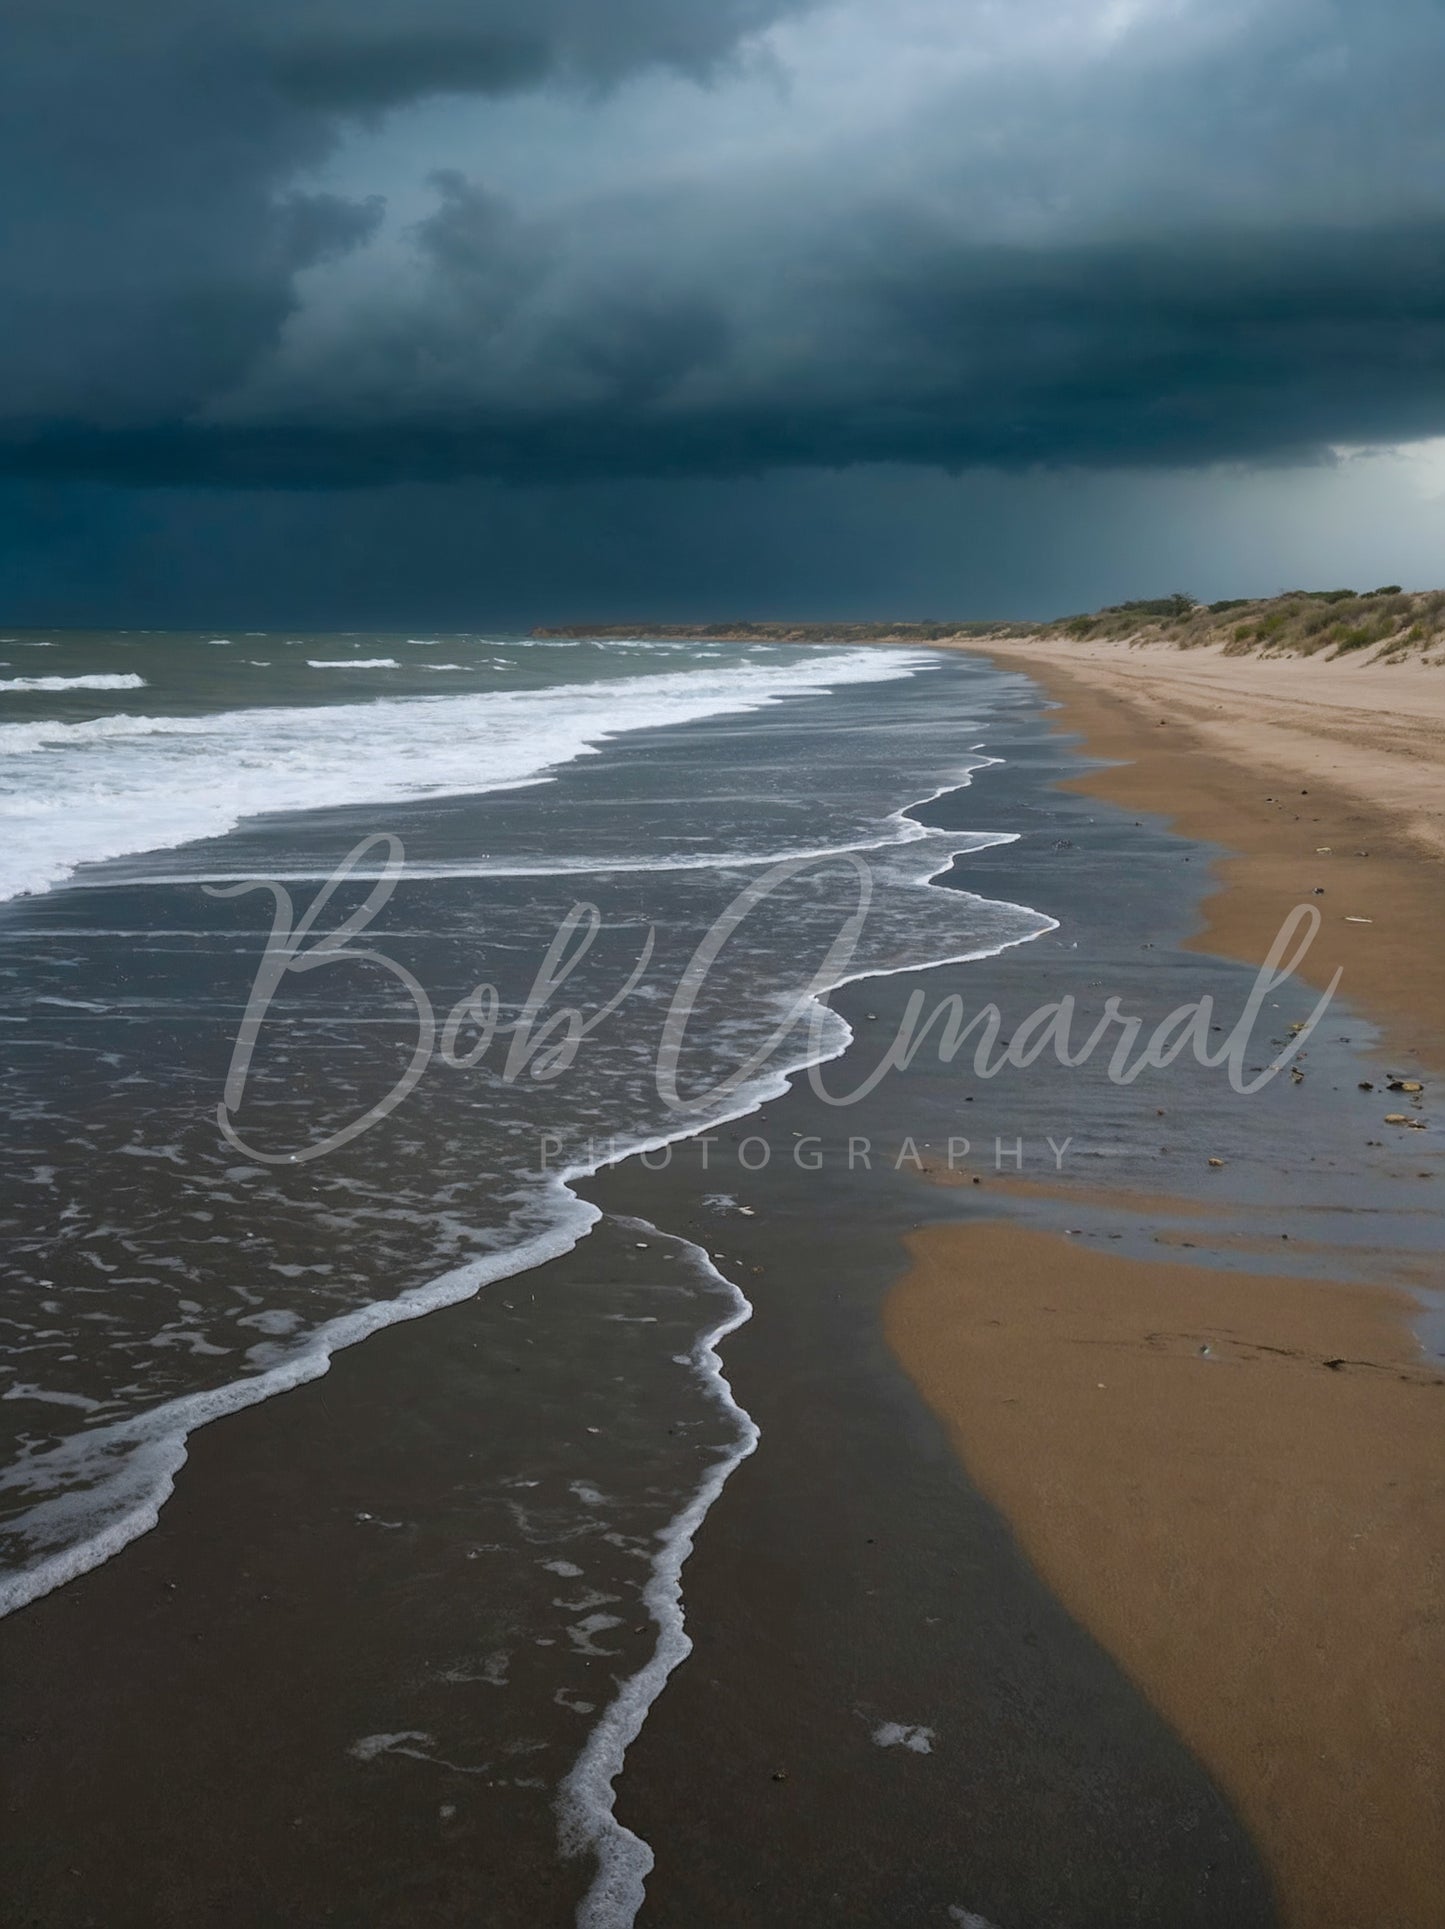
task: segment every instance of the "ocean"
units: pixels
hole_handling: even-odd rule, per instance
[[[938,828],[934,807],[989,765],[989,721],[1016,678],[926,651],[461,636],[125,633],[15,635],[0,641],[0,883],[3,887],[6,1165],[3,1606],[13,1609],[98,1564],[156,1522],[197,1426],[322,1374],[338,1348],[482,1291],[516,1295],[539,1264],[593,1239],[602,1273],[576,1319],[550,1327],[547,1357],[509,1363],[491,1413],[499,1439],[552,1410],[571,1444],[559,1490],[519,1464],[487,1558],[539,1580],[517,1615],[546,1699],[577,1700],[569,1671],[639,1612],[658,1630],[651,1658],[601,1703],[556,1791],[565,1839],[600,1854],[593,1921],[631,1920],[647,1852],[608,1820],[621,1752],[684,1645],[677,1578],[692,1532],[756,1434],[731,1397],[716,1347],[749,1313],[746,1292],[695,1241],[648,1221],[608,1222],[573,1186],[597,1168],[744,1117],[853,1036],[826,993],[847,980],[997,954],[1054,928],[1045,913],[963,888],[965,861],[1010,839],[1007,827]],[[358,1759],[427,1750],[424,1733],[358,1736]],[[578,1538],[618,1544],[605,1581],[574,1559]],[[571,1403],[591,1374],[604,1397],[578,1437]],[[737,1202],[721,1188],[709,1203],[723,1225]]]

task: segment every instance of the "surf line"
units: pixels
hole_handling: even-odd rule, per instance
[[[693,1374],[711,1400],[733,1421],[734,1439],[707,1471],[694,1493],[657,1537],[659,1542],[642,1598],[658,1631],[653,1653],[640,1669],[623,1680],[560,1787],[556,1802],[561,1848],[568,1858],[591,1852],[596,1872],[575,1916],[578,1929],[630,1929],[644,1900],[646,1879],[656,1862],[651,1847],[615,1816],[616,1784],[627,1753],[671,1674],[693,1650],[683,1608],[682,1571],[703,1521],[736,1468],[755,1451],[761,1436],[759,1427],[734,1396],[717,1349],[722,1341],[753,1317],[753,1306],[739,1286],[720,1272],[705,1249],[683,1236],[664,1232],[644,1219],[618,1218],[616,1224],[677,1246],[703,1278],[728,1295],[725,1315],[698,1337],[688,1358]]]
[[[490,1284],[534,1269],[572,1250],[602,1215],[572,1188],[605,1168],[745,1118],[788,1092],[796,1076],[844,1054],[856,1039],[851,1025],[813,994],[831,1023],[826,1040],[815,1025],[807,1047],[754,1075],[710,1116],[589,1156],[554,1173],[552,1194],[562,1209],[546,1232],[447,1272],[390,1300],[376,1301],[328,1321],[300,1340],[288,1356],[264,1372],[177,1398],[145,1413],[81,1435],[57,1453],[21,1463],[0,1474],[0,1490],[32,1487],[49,1471],[78,1452],[101,1476],[94,1486],[41,1502],[24,1516],[23,1531],[35,1550],[31,1559],[0,1575],[0,1619],[109,1561],[127,1545],[154,1529],[186,1459],[189,1434],[205,1425],[326,1374],[335,1354],[383,1329],[467,1299]],[[901,965],[866,969],[840,977],[842,983],[981,960],[1058,927],[1039,913],[1040,927],[995,944]],[[890,822],[969,785],[973,764],[949,784],[888,814]],[[930,891],[951,867],[952,859],[937,868],[930,861],[909,883]],[[978,833],[938,834],[965,839],[963,850],[977,848]]]

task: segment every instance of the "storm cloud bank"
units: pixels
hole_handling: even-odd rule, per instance
[[[745,476],[783,467],[899,462],[954,468],[1305,460],[1334,444],[1406,441],[1445,433],[1445,16],[1437,0],[1015,0],[852,0],[807,6],[768,0],[405,0],[5,0],[0,165],[9,187],[0,233],[7,350],[0,367],[0,467],[14,475],[150,483],[346,486],[478,476],[544,482],[616,477]]]

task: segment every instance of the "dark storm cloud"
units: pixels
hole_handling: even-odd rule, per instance
[[[608,81],[654,61],[699,73],[743,34],[787,9],[790,0],[545,0],[295,0],[289,4],[234,7],[232,39],[255,55],[279,91],[310,107],[372,111],[433,94],[500,93],[535,84],[554,72]]]
[[[428,243],[445,260],[448,290],[397,338],[370,331],[332,350],[321,406],[298,423],[304,398],[293,391],[261,420],[201,425],[165,422],[126,434],[75,427],[8,457],[20,470],[219,483],[354,484],[492,474],[531,481],[603,476],[748,474],[781,465],[839,465],[900,460],[954,467],[1065,462],[1101,466],[1310,456],[1324,439],[1393,442],[1445,431],[1445,221],[1381,232],[1324,233],[1061,253],[917,251],[893,267],[887,286],[794,290],[799,361],[785,360],[762,386],[731,375],[740,335],[723,305],[665,290],[632,296],[616,288],[548,318],[530,298],[547,284],[547,256],[504,211],[459,184]],[[827,305],[852,304],[853,332],[830,341]],[[856,330],[885,347],[859,379]],[[494,346],[477,394],[478,331],[487,328]],[[461,206],[471,218],[462,235],[451,225]],[[697,401],[678,399],[698,379]]]
[[[6,347],[0,362],[0,434],[18,463],[28,447],[42,466],[64,447],[117,436],[115,462],[134,437],[148,447],[245,375],[273,344],[296,299],[296,276],[362,240],[375,226],[380,206],[296,191],[290,183],[329,154],[345,119],[437,94],[501,94],[551,77],[595,86],[658,63],[701,74],[749,28],[789,8],[788,0],[432,0],[4,0],[0,7],[0,292]]]
[[[17,473],[143,481],[337,486],[482,475],[525,480],[758,473],[780,465],[1158,464],[1307,456],[1332,442],[1394,441],[1445,432],[1445,159],[1437,109],[1445,65],[1440,6],[1426,0],[1363,8],[1299,0],[1236,10],[1181,6],[1077,71],[1028,57],[888,114],[883,137],[823,141],[814,164],[736,160],[673,180],[688,140],[657,149],[657,179],[591,193],[583,153],[574,194],[530,206],[454,169],[434,175],[430,215],[379,235],[376,205],[294,192],[296,173],[323,158],[340,122],[429,94],[604,82],[659,62],[698,71],[774,8],[582,0],[395,5],[355,0],[230,8],[177,2],[97,13],[60,64],[88,111],[63,117],[34,96],[44,33],[33,27],[21,140],[53,153],[51,173],[31,171],[10,264],[14,378],[0,430],[0,464]],[[857,61],[886,94],[892,10],[853,0]],[[1046,39],[1091,8],[1041,0],[1011,15]],[[989,11],[937,0],[936,18],[964,43]],[[780,94],[773,109],[808,143],[807,105]],[[353,250],[343,277],[296,276]]]
[[[433,93],[500,93],[539,82],[549,70],[546,42],[523,36],[404,31],[377,35],[342,46],[301,37],[273,49],[270,70],[280,90],[303,104],[324,109],[377,109]]]

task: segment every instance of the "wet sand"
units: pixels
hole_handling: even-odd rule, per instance
[[[886,1306],[888,1340],[952,1436],[972,1480],[1000,1507],[1037,1571],[1195,1751],[1234,1801],[1272,1871],[1283,1919],[1301,1929],[1430,1929],[1441,1922],[1445,1880],[1445,1485],[1441,1449],[1445,1378],[1414,1338],[1419,1304],[1377,1283],[1350,1286],[1225,1269],[1268,1244],[1223,1215],[1188,1230],[1201,1265],[1129,1257],[1019,1223],[931,1227],[909,1241],[914,1264]],[[1259,963],[1292,906],[1312,900],[1326,921],[1301,975],[1320,985],[1343,964],[1342,993],[1381,1024],[1389,1070],[1445,1067],[1445,957],[1439,812],[1445,735],[1434,715],[1445,681],[1439,670],[1352,672],[1340,666],[1187,659],[1176,652],[993,650],[988,652],[1040,676],[1091,753],[1112,763],[1069,784],[1226,848],[1190,947]],[[1185,1201],[1112,1194],[1117,1221],[1165,1246]],[[1342,1177],[1341,1204],[1375,1204],[1364,1169]],[[1008,1212],[1026,1189],[998,1185],[993,1209]],[[1380,1089],[1381,1115],[1407,1101]]]
[[[1441,1737],[1445,1735],[1445,1604],[1440,1575],[1445,1377],[1421,1361],[1408,1335],[1409,1304],[1386,1291],[1131,1259],[1023,1227],[934,1227],[909,1241],[915,1265],[888,1302],[887,1333],[902,1362],[948,1425],[971,1477],[1003,1511],[1042,1578],[1138,1684],[1231,1796],[1276,1877],[1284,1918],[1307,1929],[1438,1925],[1445,1878]]]
[[[560,1383],[549,1363],[562,1321],[611,1296],[634,1240],[602,1231],[510,1292],[488,1294],[340,1355],[327,1378],[201,1431],[161,1524],[115,1559],[5,1623],[7,1920],[58,1929],[319,1923],[566,1929],[587,1883],[587,1864],[558,1861],[549,1792],[529,1784],[549,1756],[502,1752],[497,1728],[526,1686],[527,1637],[543,1622],[520,1610],[491,1554],[500,1474],[535,1481],[583,1422],[606,1429],[611,1380]],[[818,1929],[841,1920],[872,1929],[980,1918],[1003,1929],[1266,1929],[1276,1918],[1255,1846],[1207,1769],[1032,1567],[886,1349],[877,1313],[918,1200],[910,1180],[777,1171],[725,1180],[756,1206],[753,1217],[720,1218],[701,1206],[696,1171],[655,1175],[633,1163],[592,1187],[611,1212],[642,1212],[706,1240],[758,1310],[725,1347],[728,1375],[765,1436],[708,1518],[684,1577],[691,1653],[651,1712],[618,1784],[619,1817],[657,1853],[639,1922],[647,1929]],[[580,1688],[594,1711],[618,1674],[645,1661],[655,1634],[643,1616],[608,1633]],[[537,1415],[503,1438],[494,1423],[500,1373],[535,1375]],[[589,1719],[542,1702],[528,1716],[528,1736],[577,1747]],[[413,1752],[357,1760],[358,1737],[419,1732]],[[514,1657],[504,1685],[486,1678],[495,1648]]]

